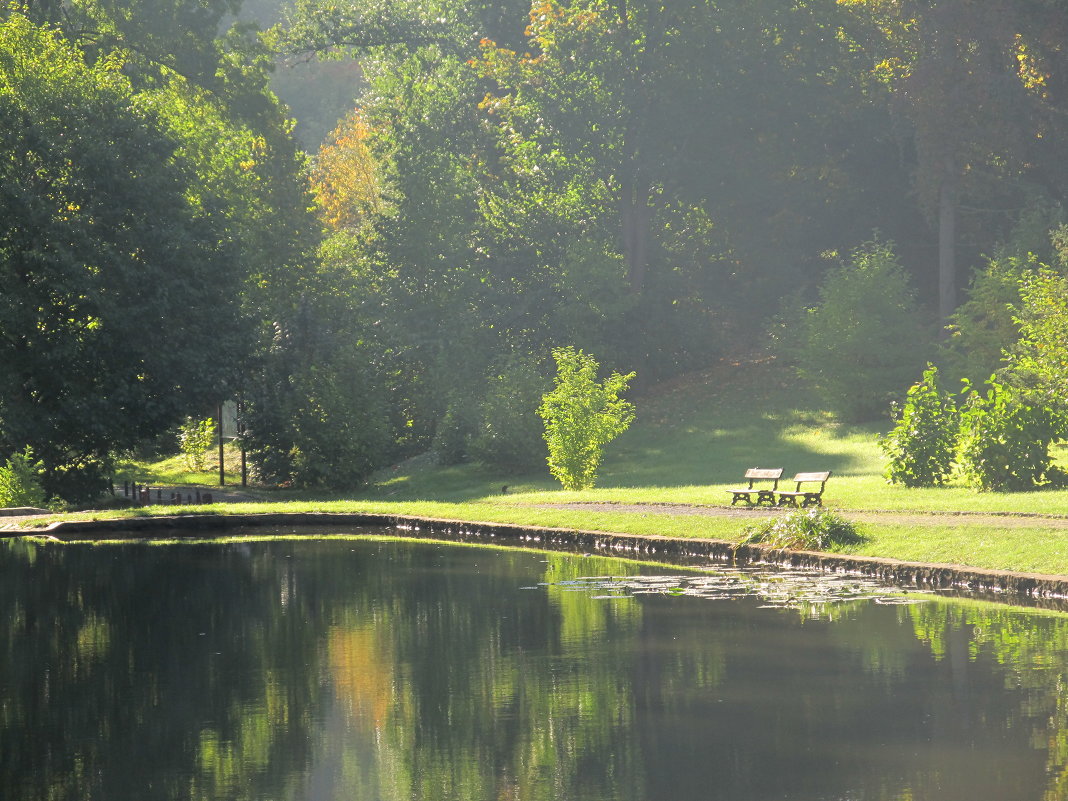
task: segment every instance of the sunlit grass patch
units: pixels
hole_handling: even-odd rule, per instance
[[[120,484],[125,481],[148,485],[216,485],[219,480],[217,447],[207,454],[207,468],[203,471],[195,471],[191,470],[185,457],[180,454],[149,461],[129,459],[120,462],[114,479]],[[228,484],[239,484],[241,479],[241,460],[239,447],[232,443],[225,443],[224,450],[225,478]]]

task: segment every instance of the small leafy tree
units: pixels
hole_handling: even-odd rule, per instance
[[[943,484],[951,473],[955,454],[959,422],[957,410],[950,395],[941,391],[938,385],[938,369],[930,363],[921,380],[908,390],[905,401],[897,413],[894,428],[878,443],[889,458],[886,476],[890,482],[903,484],[908,487],[935,486]]]
[[[190,469],[196,472],[200,472],[206,469],[206,455],[215,442],[217,429],[215,421],[211,418],[197,420],[191,417],[187,417],[180,427],[178,436],[180,449]]]
[[[554,388],[543,396],[538,412],[544,421],[544,438],[550,451],[547,459],[551,474],[558,479],[566,490],[590,489],[594,484],[604,445],[626,430],[634,418],[634,405],[619,397],[636,373],[621,375],[615,372],[601,383],[597,381],[598,364],[593,356],[569,346],[555,349],[552,353],[558,367]]]
[[[43,469],[42,463],[34,461],[32,450],[28,445],[23,451],[14,453],[0,469],[0,508],[11,507],[40,507],[44,505],[46,496],[39,477]]]
[[[1040,400],[1040,396],[1000,383],[992,377],[987,383],[990,388],[985,396],[966,383],[967,399],[962,408],[958,460],[964,479],[973,487],[980,490],[1028,490],[1046,481],[1062,484],[1063,475],[1053,464],[1049,451],[1051,443],[1060,436],[1063,425],[1059,415]]]

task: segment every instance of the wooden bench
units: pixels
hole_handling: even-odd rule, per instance
[[[742,500],[749,505],[766,503],[774,506],[776,502],[775,494],[777,490],[779,480],[784,472],[783,468],[768,469],[760,468],[749,468],[743,477],[748,480],[748,488],[733,488],[726,490],[733,494],[731,506]],[[757,480],[764,481],[772,481],[771,487],[758,488],[753,485]]]
[[[800,507],[817,506],[822,506],[822,496],[827,481],[831,475],[831,471],[820,472],[798,473],[790,480],[795,483],[795,491],[778,491],[778,506],[792,505]],[[817,483],[821,486],[816,490],[803,490],[802,485]]]

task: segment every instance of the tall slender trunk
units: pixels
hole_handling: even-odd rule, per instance
[[[627,265],[628,283],[632,293],[640,293],[644,286],[648,262],[648,246],[651,211],[649,204],[650,188],[647,181],[636,175],[633,180],[625,182],[622,188],[620,203],[620,211],[623,247]]]
[[[950,316],[956,309],[956,243],[958,179],[955,162],[952,156],[948,156],[945,161],[939,196],[939,321],[944,335]]]

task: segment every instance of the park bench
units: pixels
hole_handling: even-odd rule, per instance
[[[798,473],[790,480],[795,484],[795,491],[778,491],[778,505],[782,506],[789,505],[804,507],[822,505],[822,496],[827,481],[831,475],[831,471],[818,472]],[[802,489],[802,485],[812,485],[819,482],[819,489]]]
[[[731,505],[735,505],[738,501],[744,501],[747,505],[767,503],[774,506],[776,500],[775,495],[779,480],[784,472],[783,468],[768,469],[760,468],[749,468],[743,477],[748,480],[748,486],[744,488],[733,488],[726,490],[733,494]],[[755,487],[755,481],[772,481],[771,487]]]

